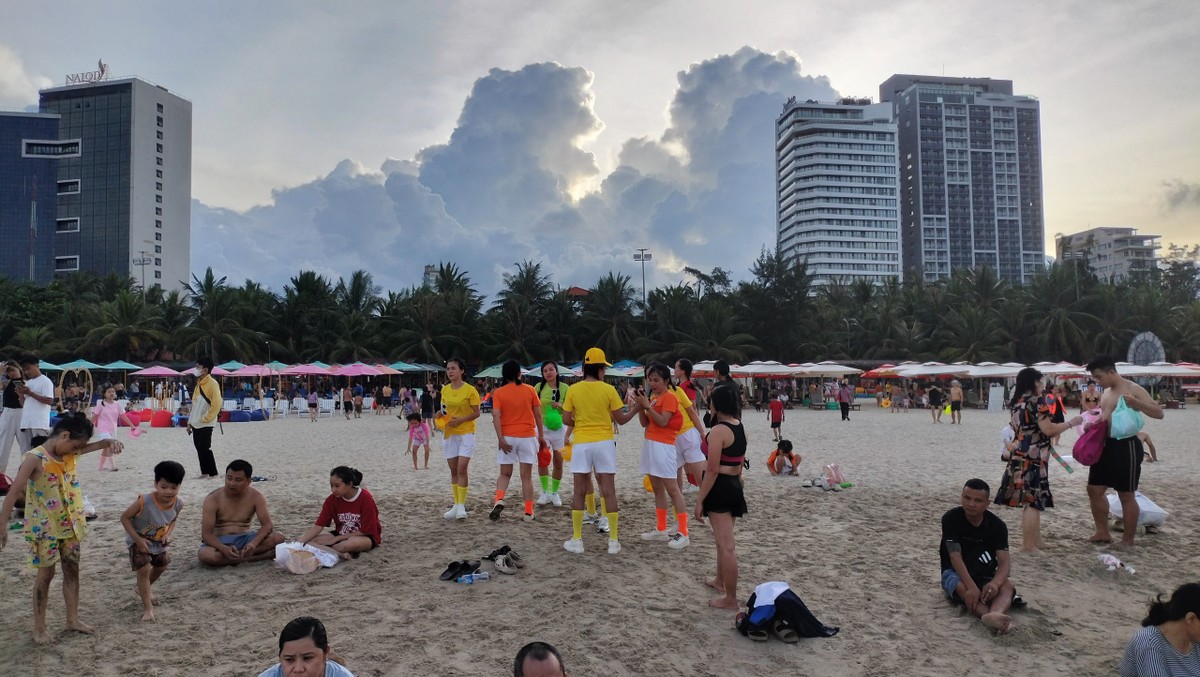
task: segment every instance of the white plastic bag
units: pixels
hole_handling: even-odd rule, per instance
[[[276,546],[274,563],[277,569],[287,569],[293,551],[301,550],[311,553],[322,567],[334,567],[340,559],[336,553],[309,545],[303,545],[298,542],[286,542]]]
[[[1140,510],[1138,526],[1148,526],[1159,527],[1163,525],[1169,513],[1160,507],[1139,491],[1134,493]],[[1110,514],[1117,519],[1123,519],[1123,510],[1117,495],[1109,493],[1108,497]]]

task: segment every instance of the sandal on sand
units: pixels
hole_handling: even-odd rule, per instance
[[[442,573],[439,578],[443,581],[451,581],[459,575],[458,573],[461,567],[467,563],[464,561],[452,561]]]
[[[515,551],[509,550],[506,555],[512,563],[519,569],[525,567],[525,563],[522,557],[517,553]]]
[[[1027,602],[1020,594],[1014,593],[1014,595],[1011,604],[1013,608],[1021,609],[1027,607]]]
[[[481,562],[477,560],[469,561],[463,560],[454,578],[456,579],[461,576],[477,573],[480,571],[480,566]]]
[[[510,552],[511,548],[507,545],[504,545],[492,551],[487,555],[482,558],[486,560],[495,561],[499,557]]]
[[[792,629],[783,621],[779,620],[774,622],[771,629],[776,638],[785,643],[793,644],[799,642],[799,637],[796,632]]]
[[[517,567],[513,562],[510,554],[505,554],[498,557],[494,560],[494,564],[497,571],[509,575],[513,575],[517,573]]]

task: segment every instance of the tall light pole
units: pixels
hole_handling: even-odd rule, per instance
[[[634,254],[634,262],[640,262],[642,267],[642,285],[643,307],[644,309],[646,305],[646,293],[645,270],[645,263],[652,260],[652,253],[646,248],[638,248],[637,253]]]
[[[264,341],[264,345],[267,347],[268,353],[268,363],[272,362],[271,357],[271,350],[270,346],[269,341]]]
[[[143,299],[145,299],[146,288],[145,287],[145,277],[144,272],[145,266],[151,263],[151,258],[147,256],[147,250],[139,250],[140,257],[133,260],[133,264],[141,267],[141,283]]]

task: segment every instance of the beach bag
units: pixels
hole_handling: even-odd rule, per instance
[[[1140,414],[1126,405],[1124,397],[1120,397],[1111,417],[1109,429],[1111,437],[1120,440],[1127,439],[1134,436],[1142,429],[1144,422]]]
[[[1073,458],[1082,465],[1092,466],[1100,460],[1104,447],[1109,428],[1108,423],[1104,421],[1099,421],[1083,432],[1073,446]]]
[[[835,463],[825,466],[825,476],[828,480],[830,484],[840,484],[846,481],[839,465]]]

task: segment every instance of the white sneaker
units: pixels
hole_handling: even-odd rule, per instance
[[[560,496],[558,492],[552,492],[549,496],[551,504],[555,507],[562,507],[563,504]]]
[[[455,519],[460,520],[464,520],[469,516],[464,504],[459,504],[455,507],[457,508]]]
[[[443,515],[444,519],[450,520],[456,518],[458,514],[459,504],[455,504]]]
[[[570,552],[578,554],[584,553],[584,545],[582,540],[576,539],[567,540],[563,545],[564,549]]]
[[[609,521],[606,516],[600,515],[595,522],[597,533],[609,533],[610,529]]]
[[[668,547],[675,549],[682,549],[691,543],[689,537],[681,534],[674,535],[676,536],[671,537],[668,543]]]
[[[599,515],[591,513],[585,511],[583,518],[583,524],[595,524]]]
[[[649,541],[666,541],[670,540],[670,536],[666,530],[660,531],[652,531],[641,533],[641,539]]]
[[[621,552],[621,545],[619,541],[610,539],[608,546],[608,554],[613,555],[617,554]]]
[[[526,513],[525,515],[524,513],[523,520],[526,522],[530,522],[534,521],[534,515],[530,513]]]
[[[543,506],[549,503],[551,499],[549,493],[544,491],[541,491],[537,500],[536,501],[536,505]]]

